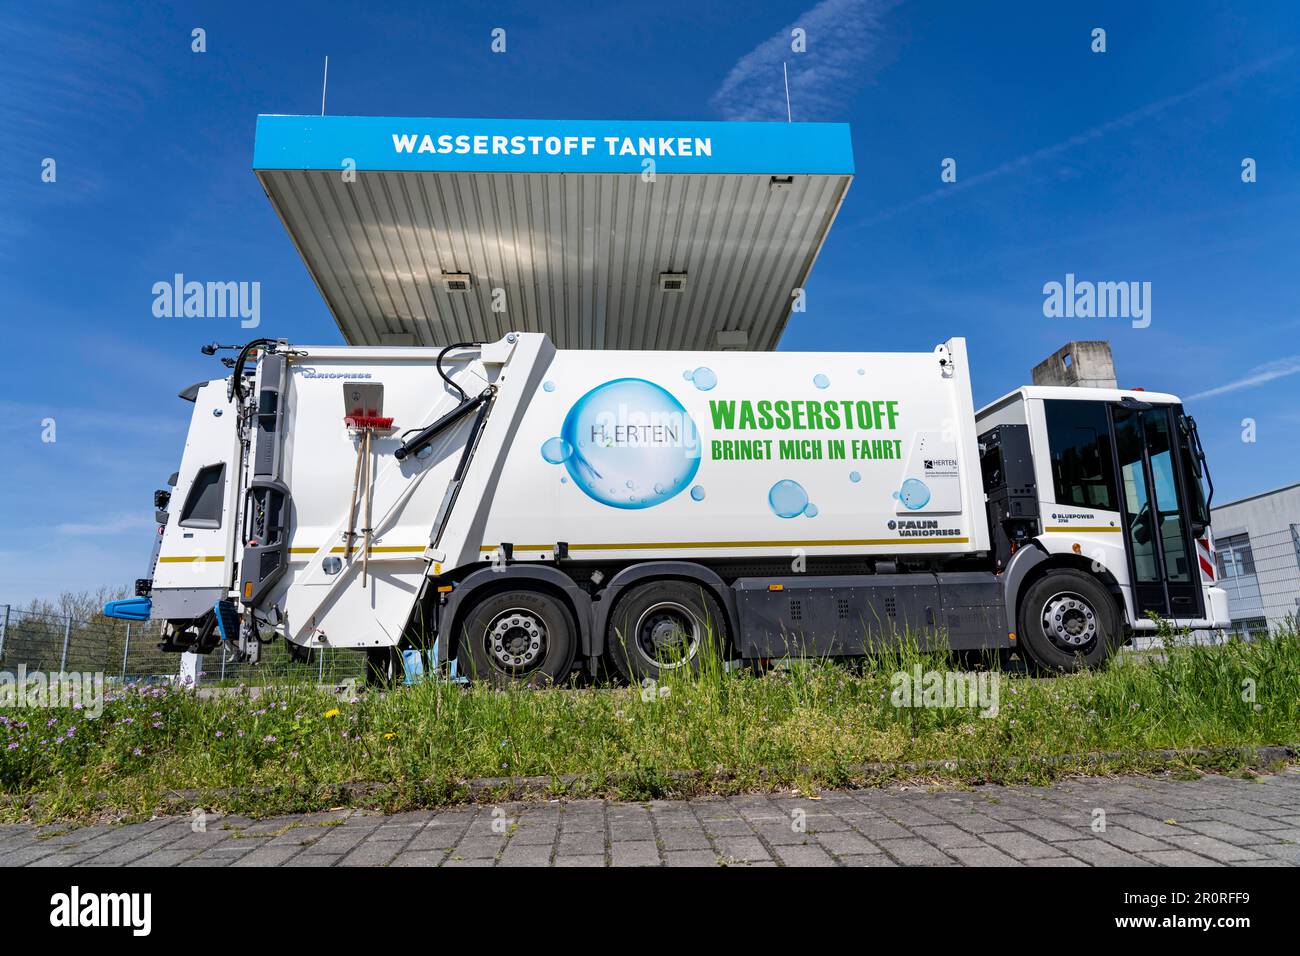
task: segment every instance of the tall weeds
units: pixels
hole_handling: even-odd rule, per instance
[[[1104,671],[1041,679],[999,671],[991,659],[999,696],[996,716],[968,706],[895,706],[898,674],[947,674],[962,666],[915,634],[859,663],[791,659],[748,668],[729,665],[706,642],[698,670],[672,670],[652,686],[496,690],[430,679],[418,685],[340,697],[309,684],[270,686],[204,698],[182,691],[135,688],[116,691],[96,721],[70,710],[0,709],[0,795],[0,815],[90,816],[106,808],[132,813],[151,813],[179,791],[197,790],[196,804],[247,811],[330,806],[345,800],[404,805],[466,797],[469,778],[542,777],[554,780],[552,792],[644,797],[674,793],[730,792],[769,786],[826,786],[912,774],[934,779],[1046,780],[1057,774],[1098,767],[1087,755],[1106,752],[1114,770],[1153,767],[1148,752],[1169,748],[1229,748],[1300,743],[1300,635],[1288,627],[1268,639],[1206,646],[1164,629],[1161,648],[1150,654],[1121,654]],[[344,796],[338,786],[354,780],[375,785],[365,795]],[[896,764],[951,760],[950,768],[907,769]],[[865,771],[862,765],[882,762],[895,769]],[[26,799],[41,795],[35,811]]]

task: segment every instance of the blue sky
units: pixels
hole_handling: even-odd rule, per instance
[[[339,340],[333,321],[250,170],[256,114],[319,112],[322,58],[330,55],[329,113],[637,119],[784,119],[780,63],[789,60],[794,119],[850,122],[858,174],[808,287],[808,311],[792,319],[782,349],[923,350],[954,334],[969,338],[977,405],[1027,380],[1030,367],[1070,338],[1110,339],[1122,383],[1181,393],[1198,417],[1222,501],[1300,480],[1300,6],[1292,2],[921,3],[874,0],[745,4],[457,3],[101,5],[53,1],[0,12],[0,298],[8,359],[1,398],[0,603],[132,580],[145,574],[152,534],[150,494],[178,464],[189,409],[174,393],[215,370],[198,345],[246,338],[235,320],[154,318],[151,285],[172,275],[261,282],[262,333],[313,343]],[[1065,277],[1152,283],[1152,325],[1137,330],[1121,319],[1044,318],[1042,286]],[[787,54],[791,27],[807,29],[808,52]],[[489,52],[492,28],[507,29],[508,54]],[[957,159],[957,183],[940,182],[942,158]],[[191,53],[192,28],[206,29],[207,53]],[[1256,159],[1258,182],[1241,182],[1242,158]],[[1106,29],[1106,53],[1090,52],[1092,28]],[[57,182],[40,182],[43,158],[57,160]],[[56,419],[57,442],[42,442],[42,419]],[[1242,418],[1256,420],[1257,442],[1242,442]]]

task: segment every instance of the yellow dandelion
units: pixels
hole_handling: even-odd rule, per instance
[[[327,710],[323,716],[327,719],[331,719],[339,716],[340,712],[337,708]]]

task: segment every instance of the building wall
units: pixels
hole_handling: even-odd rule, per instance
[[[1218,557],[1219,584],[1229,594],[1229,607],[1235,630],[1241,633],[1275,628],[1289,617],[1300,616],[1300,482],[1280,489],[1212,508],[1212,525]]]
[[[1030,373],[1033,385],[1117,388],[1117,379],[1110,344],[1103,340],[1088,341],[1071,341],[1034,367]]]

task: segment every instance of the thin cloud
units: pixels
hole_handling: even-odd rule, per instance
[[[1241,379],[1189,396],[1187,401],[1194,401],[1257,386],[1281,378],[1300,373],[1300,355],[1275,360],[1256,367]]]
[[[1179,104],[1208,92],[1229,89],[1258,74],[1268,70],[1292,56],[1297,48],[1291,47],[1206,81],[1180,93],[1154,101],[1138,109],[1047,146],[1007,161],[991,169],[946,185],[882,211],[857,225],[872,225],[909,210],[949,198],[964,191],[1014,173],[1022,172],[1045,160],[1056,158],[1077,148],[1156,116]]]
[[[62,406],[49,406],[0,400],[0,435],[17,434],[38,437],[46,419],[54,419],[57,437],[59,431],[80,433],[88,437],[98,435],[111,437],[114,446],[119,448],[126,436],[149,436],[144,440],[152,441],[154,436],[174,434],[188,430],[188,418],[193,406],[176,401],[176,414],[167,415],[127,413],[84,407]]]
[[[121,513],[99,522],[63,523],[56,525],[55,530],[59,535],[92,536],[116,535],[150,528],[153,516],[133,513]]]
[[[714,109],[726,120],[785,120],[787,116],[782,63],[788,64],[791,102],[794,120],[825,119],[843,115],[845,95],[888,62],[893,53],[882,47],[886,36],[881,20],[904,0],[824,0],[739,59],[710,100]],[[793,54],[791,31],[797,27],[806,31],[807,52]]]
[[[116,23],[113,14],[97,13],[76,0],[45,0],[37,15],[0,17],[0,91],[0,125],[7,153],[24,157],[34,170],[24,179],[6,178],[5,215],[0,223],[0,260],[13,260],[23,240],[39,228],[50,205],[83,203],[113,189],[115,184],[104,168],[112,151],[103,144],[119,141],[131,122],[144,115],[157,98],[165,80],[158,55],[141,41],[142,26]],[[56,161],[56,184],[41,183],[37,176],[46,157]],[[187,32],[176,41],[189,46]]]

